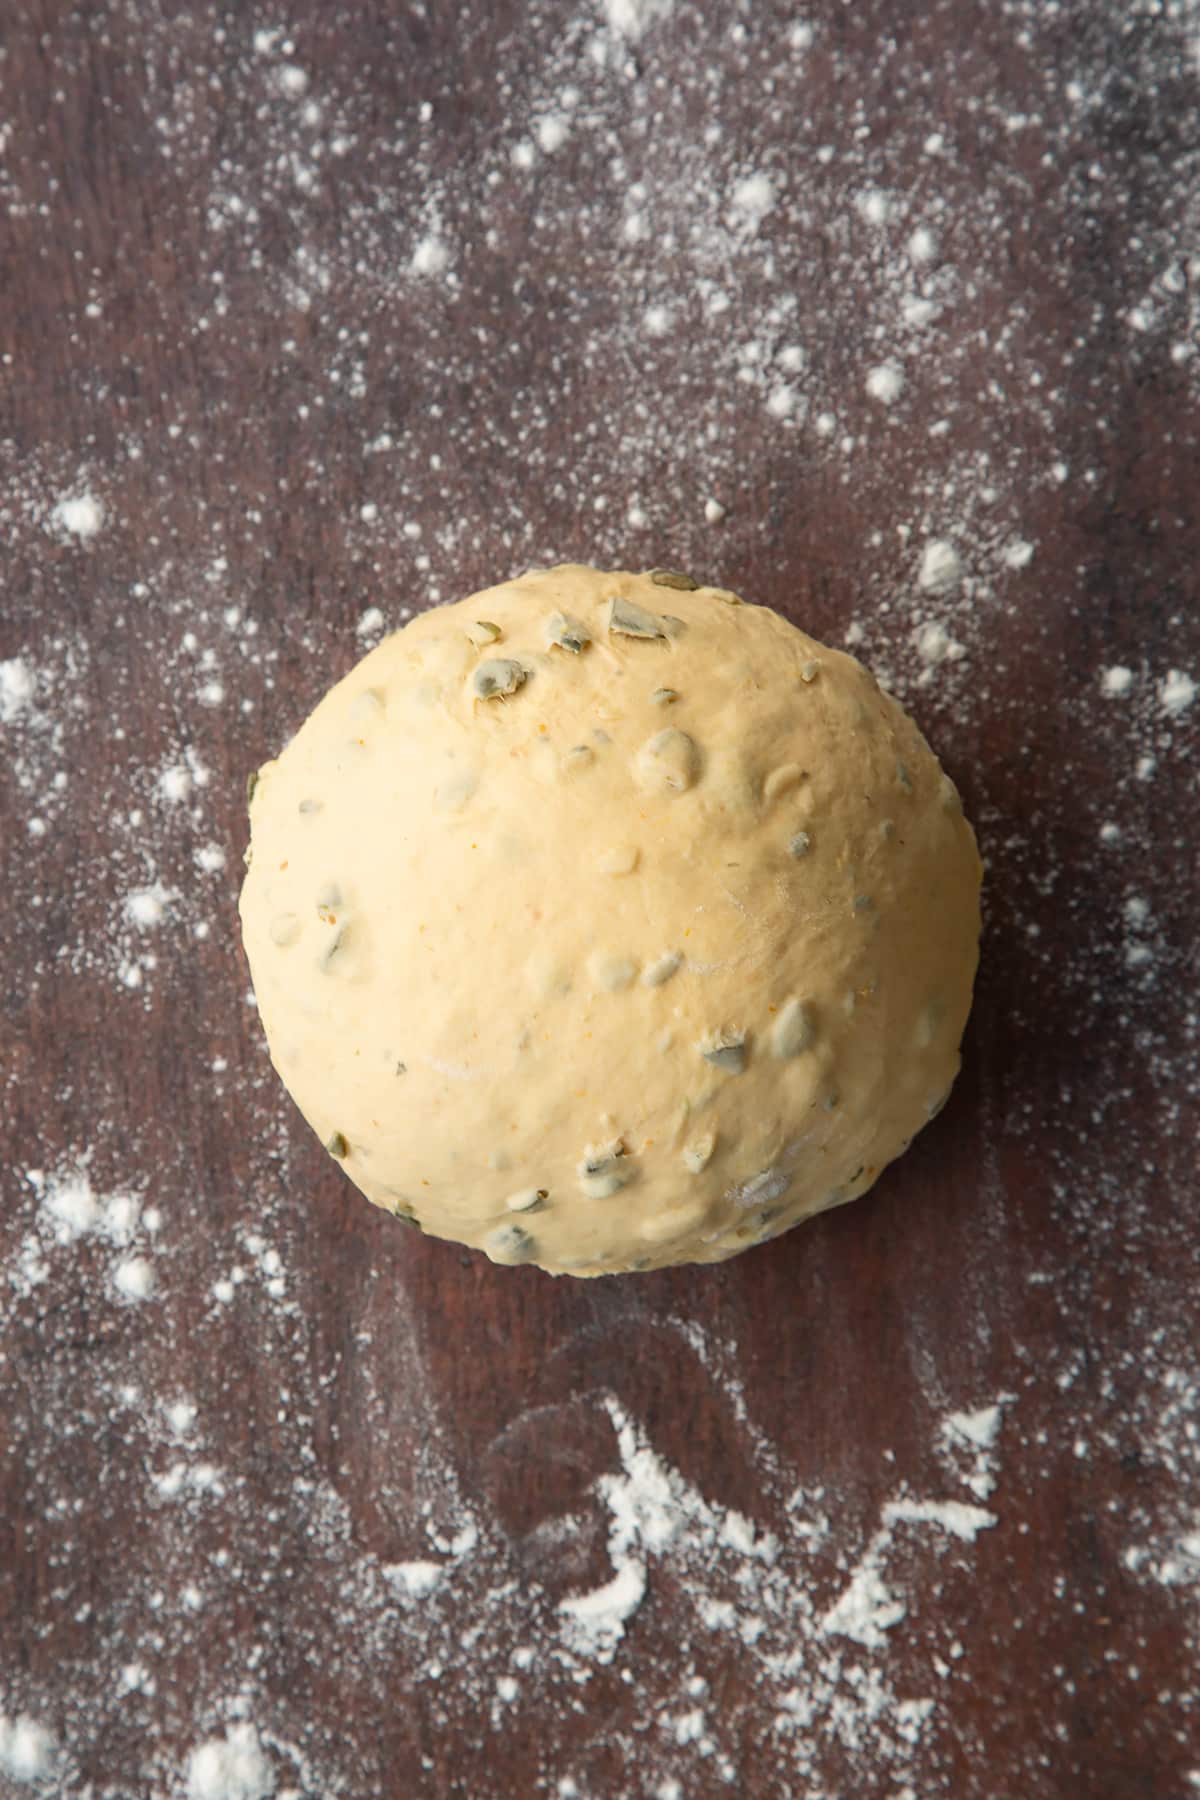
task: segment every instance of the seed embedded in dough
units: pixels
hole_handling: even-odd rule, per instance
[[[368,730],[379,723],[385,712],[384,696],[380,690],[375,688],[366,688],[353,701],[350,711],[349,720],[354,737],[360,737]]]
[[[648,571],[649,580],[655,585],[682,591],[698,591],[699,584],[685,573],[663,568],[656,568]]]
[[[466,626],[466,636],[478,648],[484,648],[500,639],[502,635],[500,626],[489,620],[476,620]]]
[[[482,662],[473,674],[472,683],[476,697],[487,700],[506,697],[518,691],[528,679],[528,671],[519,663],[511,659],[498,659]]]
[[[672,794],[683,792],[695,784],[700,772],[701,758],[697,745],[687,734],[674,728],[668,728],[656,734],[642,745],[635,760],[635,773],[640,786],[647,791]]]
[[[489,1259],[498,1264],[512,1266],[531,1261],[537,1252],[536,1242],[532,1235],[516,1224],[506,1224],[492,1231],[484,1240],[483,1247]]]
[[[631,602],[619,597],[615,597],[610,601],[607,625],[609,632],[646,640],[667,639],[671,634],[668,629],[668,621],[662,617],[651,613]]]
[[[687,1144],[682,1153],[682,1159],[686,1168],[693,1174],[699,1174],[708,1166],[715,1149],[717,1140],[715,1132],[709,1132]]]
[[[739,1074],[745,1070],[747,1058],[745,1033],[728,1029],[722,1029],[707,1036],[700,1043],[700,1053],[711,1065],[728,1073]]]
[[[773,1054],[780,1059],[792,1059],[811,1046],[815,1035],[815,1020],[811,1007],[794,996],[782,1006],[771,1027],[771,1043]]]
[[[636,1176],[636,1166],[631,1163],[619,1139],[603,1146],[588,1147],[578,1169],[580,1188],[587,1197],[597,1199],[607,1198],[632,1182]]]
[[[519,1213],[530,1213],[542,1210],[549,1196],[546,1188],[529,1188],[520,1190],[509,1196],[505,1203],[509,1211]]]
[[[815,681],[820,671],[820,663],[816,660],[809,660],[804,663],[800,670],[800,676],[803,683],[810,684]]]
[[[579,655],[592,641],[591,634],[579,620],[561,611],[556,611],[546,622],[545,632],[548,647],[560,647]]]
[[[301,932],[301,920],[297,914],[290,912],[276,914],[269,925],[269,934],[272,942],[279,947],[287,947],[295,942]]]
[[[787,763],[779,766],[768,773],[763,784],[763,796],[765,801],[772,802],[782,794],[791,790],[806,778],[806,772],[797,763]]]
[[[690,1203],[650,1215],[642,1220],[638,1228],[638,1235],[645,1242],[653,1244],[663,1244],[686,1237],[695,1232],[704,1219],[705,1208],[702,1204]]]
[[[793,858],[799,859],[807,855],[811,848],[811,836],[807,831],[801,830],[793,834],[788,841],[788,851]]]
[[[610,992],[622,991],[632,985],[637,975],[637,965],[629,958],[611,955],[605,952],[596,952],[589,959],[589,970],[596,985]]]
[[[597,872],[614,876],[622,876],[634,872],[638,865],[640,854],[637,846],[626,844],[612,845],[601,853],[596,861]]]
[[[346,1137],[341,1131],[335,1131],[326,1141],[324,1147],[330,1155],[340,1160],[344,1160],[349,1155],[350,1147]]]
[[[683,960],[681,954],[674,952],[666,952],[656,958],[644,968],[641,978],[642,985],[648,987],[658,987],[669,981],[679,968]]]
[[[679,697],[677,690],[666,686],[655,689],[651,696],[651,703],[657,705],[666,705],[674,703]]]

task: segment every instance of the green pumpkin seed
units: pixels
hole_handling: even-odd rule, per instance
[[[476,620],[466,627],[466,636],[478,648],[484,648],[500,639],[502,632],[500,627],[492,621],[484,620]]]
[[[669,635],[663,619],[620,597],[615,597],[611,600],[607,627],[610,632],[645,640],[666,639]]]
[[[491,1232],[485,1240],[483,1246],[485,1252],[492,1261],[502,1266],[511,1266],[530,1261],[537,1255],[537,1245],[531,1234],[515,1224],[506,1224]]]
[[[510,659],[493,659],[480,664],[473,676],[473,687],[477,697],[486,700],[508,696],[519,690],[528,678],[528,671],[519,663]]]
[[[656,568],[648,571],[649,580],[656,585],[681,591],[698,591],[699,584],[685,573],[662,568]]]
[[[746,1036],[744,1032],[723,1029],[707,1036],[699,1045],[701,1055],[712,1066],[732,1074],[738,1074],[744,1071],[747,1059]]]
[[[546,622],[546,639],[549,647],[557,646],[579,655],[592,641],[591,634],[583,624],[572,616],[557,610]]]

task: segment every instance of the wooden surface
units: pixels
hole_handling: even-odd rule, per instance
[[[1186,1796],[1200,1781],[1200,1360],[1197,1355],[1197,723],[1197,415],[1195,7],[1070,0],[1058,4],[669,5],[628,43],[589,5],[104,4],[40,3],[1,24],[0,660],[8,659],[0,802],[6,890],[0,1053],[5,1154],[0,1349],[0,1792],[83,1796],[595,1796],[1150,1797]],[[579,1284],[491,1265],[373,1215],[311,1140],[271,1074],[248,994],[235,917],[246,778],[378,633],[371,622],[564,557],[634,567],[665,562],[738,588],[864,656],[909,704],[961,787],[988,860],[986,944],[961,1081],[947,1110],[869,1198],[720,1269]],[[573,1638],[561,1604],[628,1568],[646,1589],[608,1648]],[[887,1594],[855,1639],[828,1618],[854,1579]],[[919,585],[927,542],[954,544],[962,578],[944,592]],[[928,1513],[903,1523],[895,1503],[956,1502],[991,1515],[960,1532]],[[653,1480],[668,1481],[660,1533],[645,1510]]]

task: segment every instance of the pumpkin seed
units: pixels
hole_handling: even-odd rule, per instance
[[[260,771],[256,769],[247,774],[245,788],[246,802],[248,809],[252,802],[260,780]]]
[[[788,842],[788,851],[792,857],[798,859],[808,854],[811,847],[811,838],[808,832],[801,830],[792,835]]]
[[[725,1029],[710,1034],[700,1042],[699,1049],[705,1060],[715,1067],[729,1073],[738,1074],[744,1071],[747,1059],[746,1033]]]
[[[815,1031],[815,1023],[811,1007],[796,998],[791,998],[781,1008],[773,1023],[771,1030],[771,1043],[774,1056],[785,1059],[794,1057],[811,1046]]]
[[[575,654],[581,653],[592,641],[590,633],[582,623],[571,615],[557,611],[546,621],[546,636],[548,645],[561,647]]]
[[[598,987],[610,992],[622,991],[632,985],[637,976],[637,966],[630,959],[597,952],[589,960],[589,970]]]
[[[617,1140],[605,1146],[588,1148],[578,1168],[579,1184],[586,1197],[597,1199],[607,1198],[632,1182],[636,1175],[636,1169],[628,1160],[623,1142]]]
[[[300,801],[297,811],[302,815],[309,816],[320,812],[323,808],[323,801],[310,798]]]
[[[549,1196],[548,1190],[540,1188],[532,1188],[519,1191],[509,1196],[505,1203],[508,1210],[512,1212],[529,1213],[542,1210]]]
[[[654,735],[642,745],[635,760],[635,773],[641,787],[651,792],[680,793],[693,786],[700,773],[701,761],[700,751],[691,737],[675,728],[669,728]]]
[[[637,846],[626,844],[618,844],[610,847],[598,855],[595,865],[597,872],[614,876],[622,876],[634,872],[640,859],[640,852]]]
[[[339,926],[333,938],[329,941],[319,957],[318,962],[320,968],[324,973],[329,973],[339,952],[345,948],[348,940],[349,932],[348,923]]]
[[[350,1145],[345,1135],[339,1131],[335,1131],[325,1143],[324,1147],[330,1155],[340,1160],[347,1158],[350,1151]]]
[[[765,801],[772,802],[781,795],[791,790],[806,778],[807,772],[795,763],[786,763],[770,771],[764,780],[763,795]]]
[[[648,987],[658,987],[670,980],[680,967],[683,959],[681,954],[676,952],[667,952],[662,954],[645,967],[641,976],[642,985]]]
[[[484,700],[508,696],[518,691],[528,678],[528,671],[519,663],[510,659],[492,659],[480,664],[473,676],[473,687],[477,697]]]
[[[662,568],[656,568],[648,571],[649,580],[656,585],[682,591],[698,591],[699,584],[685,573]]]
[[[495,1263],[506,1266],[517,1265],[531,1260],[537,1254],[537,1245],[531,1234],[515,1224],[505,1224],[491,1232],[484,1241],[483,1248],[488,1257]]]
[[[706,1168],[713,1155],[717,1141],[715,1132],[710,1132],[692,1141],[682,1151],[682,1159],[686,1168],[693,1174],[699,1174]]]
[[[607,627],[610,632],[647,640],[666,639],[669,635],[661,618],[620,597],[615,597],[611,600]]]
[[[287,947],[296,941],[301,931],[301,920],[296,913],[286,912],[276,915],[271,921],[269,927],[269,935],[273,943],[279,947]]]
[[[466,636],[478,648],[484,648],[500,639],[502,632],[500,627],[492,621],[484,620],[477,620],[466,626]]]
[[[651,703],[657,705],[668,705],[674,703],[679,697],[677,690],[669,687],[660,687],[651,694]]]

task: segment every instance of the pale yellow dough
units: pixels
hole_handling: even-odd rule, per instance
[[[914,724],[856,660],[810,639],[772,611],[659,572],[640,575],[570,565],[538,571],[418,617],[368,655],[326,696],[279,758],[262,768],[251,802],[252,843],[241,905],[246,950],[274,1064],[305,1117],[369,1199],[437,1235],[482,1248],[495,1260],[585,1275],[722,1259],[865,1191],[941,1106],[955,1077],[977,961],[981,864],[956,792]]]

